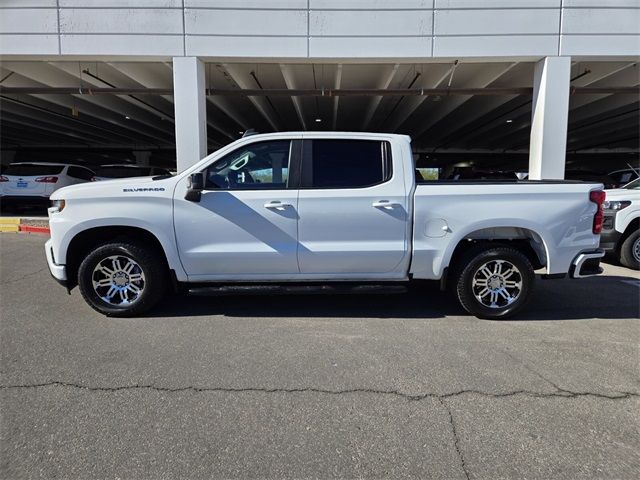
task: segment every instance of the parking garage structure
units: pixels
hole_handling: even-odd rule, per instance
[[[60,161],[88,166],[122,163],[159,166],[181,171],[253,128],[260,132],[325,130],[390,132],[411,135],[418,166],[447,177],[455,168],[521,172],[531,179],[559,179],[571,170],[611,171],[639,165],[639,104],[640,8],[635,0],[532,0],[479,2],[464,0],[342,1],[320,0],[239,1],[211,0],[83,0],[5,0],[0,7],[0,99],[1,157],[3,165],[15,161]]]

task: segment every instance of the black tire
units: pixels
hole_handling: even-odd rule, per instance
[[[161,300],[167,289],[169,283],[167,266],[163,255],[154,248],[146,247],[140,242],[124,240],[122,241],[114,241],[100,245],[89,253],[80,265],[78,272],[78,281],[79,289],[85,301],[95,310],[107,316],[120,317],[130,317],[139,315],[151,309]],[[132,260],[137,264],[136,271],[141,271],[144,278],[141,291],[131,303],[115,305],[104,300],[108,295],[101,297],[96,290],[93,283],[96,267],[100,263],[113,256],[127,258]]]
[[[621,245],[620,250],[620,263],[626,267],[636,270],[640,270],[640,254],[638,251],[640,248],[640,230],[636,230],[627,237]]]
[[[456,284],[456,291],[459,302],[466,311],[475,316],[482,319],[506,319],[516,314],[525,306],[529,299],[535,283],[535,275],[534,270],[528,258],[521,252],[511,247],[480,245],[471,249],[460,259]],[[491,290],[482,297],[485,303],[489,303],[495,296],[497,300],[490,306],[485,305],[479,298],[477,294],[481,294],[489,287],[474,286],[474,277],[478,275],[477,282],[484,281],[481,274],[481,267],[486,266],[492,267],[499,263],[501,269],[504,264],[500,262],[508,262],[517,269],[517,273],[507,273],[506,280],[499,276],[492,275],[485,281],[500,289],[507,280],[510,284],[516,283],[510,292],[502,289],[503,293]],[[513,298],[513,300],[508,300],[505,295]]]

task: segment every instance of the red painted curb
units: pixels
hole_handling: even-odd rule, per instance
[[[48,227],[41,227],[24,225],[20,225],[19,230],[22,232],[35,233],[39,233],[50,234],[50,228]]]

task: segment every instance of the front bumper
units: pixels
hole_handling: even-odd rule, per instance
[[[615,229],[616,212],[605,212],[602,232],[600,236],[600,248],[602,248],[606,251],[612,251],[616,249],[622,234]]]
[[[576,279],[597,275],[603,273],[603,269],[600,266],[600,259],[605,256],[605,251],[600,248],[592,251],[581,252],[573,261],[570,270],[570,277]]]
[[[50,238],[45,244],[45,253],[49,269],[51,274],[56,281],[62,285],[66,287],[67,283],[66,267],[64,265],[60,265],[56,264],[54,259],[52,245],[52,241]]]

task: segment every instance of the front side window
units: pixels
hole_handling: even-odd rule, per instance
[[[281,189],[288,188],[291,141],[287,140],[259,142],[242,147],[228,154],[209,166],[205,172],[206,184],[206,189],[225,190]]]
[[[391,178],[391,162],[389,144],[383,141],[355,140],[342,140],[321,139],[312,141],[312,159],[311,176],[305,170],[308,166],[303,166],[303,176],[306,187],[328,189],[363,188],[381,184]]]

